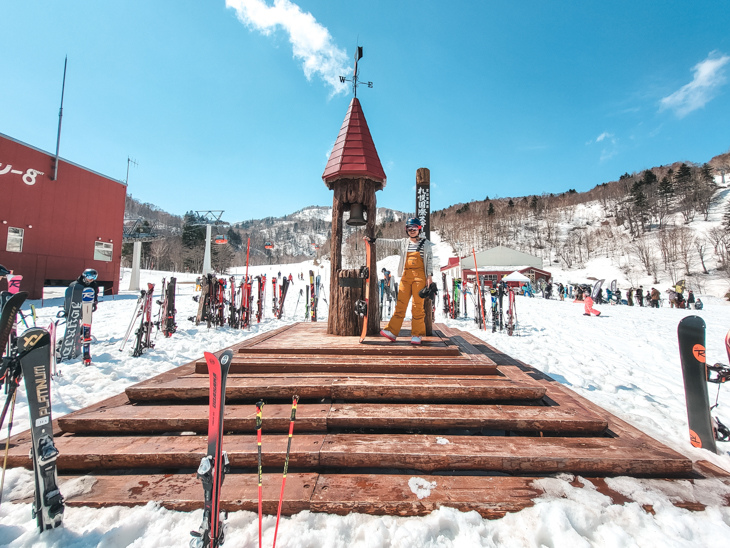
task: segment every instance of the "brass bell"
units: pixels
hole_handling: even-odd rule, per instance
[[[364,208],[363,204],[358,203],[354,203],[350,205],[350,214],[348,219],[345,223],[349,226],[362,226],[366,224],[366,221],[363,215]]]

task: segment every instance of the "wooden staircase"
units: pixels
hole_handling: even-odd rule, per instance
[[[470,334],[439,325],[420,347],[410,346],[408,329],[403,330],[404,342],[392,343],[376,337],[359,345],[356,337],[327,336],[325,324],[299,322],[237,344],[227,384],[224,445],[232,468],[222,487],[222,507],[228,510],[257,509],[257,451],[254,402],[267,401],[263,411],[264,512],[275,514],[285,456],[292,395],[300,395],[282,513],[290,514],[305,510],[344,514],[352,511],[396,515],[420,515],[446,505],[494,517],[529,506],[541,490],[532,484],[535,478],[562,472],[594,477],[621,475],[663,478],[702,478],[690,461],[529,366],[507,356]],[[206,451],[208,382],[206,362],[201,359],[128,388],[126,392],[56,420],[59,471],[67,481],[86,474],[94,478],[92,488],[67,498],[70,505],[98,506],[143,504],[154,500],[169,508],[184,510],[202,507],[202,488],[194,472]],[[8,466],[28,466],[29,432],[12,437]],[[414,475],[436,485],[429,496],[420,500],[408,485]],[[722,472],[708,467],[705,471],[722,477]]]

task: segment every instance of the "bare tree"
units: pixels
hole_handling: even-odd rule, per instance
[[[638,237],[631,242],[630,247],[635,254],[646,271],[647,275],[651,275],[654,267],[655,261],[656,263],[654,246],[648,241],[646,237]]]

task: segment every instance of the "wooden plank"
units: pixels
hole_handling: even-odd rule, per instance
[[[389,373],[396,367],[400,373],[407,373],[417,375],[497,375],[497,367],[491,364],[463,362],[453,364],[445,363],[435,360],[430,363],[414,363],[405,361],[396,366],[375,361],[368,363],[342,363],[325,361],[317,362],[288,362],[286,354],[281,354],[278,360],[271,363],[233,361],[230,370],[230,374],[244,374],[255,375],[263,373],[279,373],[291,375],[306,374],[314,372],[343,373]],[[195,372],[199,374],[207,374],[207,365],[201,361],[196,364]]]
[[[427,472],[443,470],[472,470],[527,474],[546,474],[564,472],[586,475],[639,475],[668,477],[689,474],[692,462],[670,450],[658,448],[648,453],[643,447],[625,443],[618,439],[609,438],[515,437],[409,435],[405,434],[373,435],[328,434],[320,454],[320,465],[326,467],[415,469]]]
[[[184,405],[164,406],[127,404],[111,408],[89,411],[81,411],[59,418],[59,425],[64,432],[83,434],[141,434],[175,432],[194,432],[200,434],[208,434],[208,405]],[[296,427],[299,432],[326,432],[330,404],[298,404]],[[254,433],[256,426],[256,409],[254,405],[228,405],[225,409],[224,425],[226,433]],[[291,405],[283,404],[270,404],[265,406],[263,417],[263,431],[273,433],[286,433],[289,429],[291,410]]]
[[[311,500],[310,511],[344,515],[352,512],[379,515],[418,516],[426,515],[442,506],[446,506],[466,512],[475,511],[485,518],[494,519],[500,518],[509,512],[516,512],[533,505],[532,500],[542,494],[542,490],[531,486],[535,478],[470,476],[420,476],[416,479],[434,486],[426,497],[418,498],[409,485],[413,475],[379,475],[373,474],[343,475],[321,474]]]
[[[477,401],[481,402],[510,400],[537,401],[545,395],[545,388],[535,385],[518,385],[503,377],[491,376],[486,377],[460,378],[456,377],[452,379],[432,378],[430,382],[422,378],[349,378],[336,380],[331,386],[332,399],[340,399],[348,401],[418,401],[426,403],[433,401],[451,401],[465,403]]]
[[[545,395],[546,389],[536,383],[525,386],[506,377],[497,375],[481,376],[413,376],[396,374],[385,376],[381,374],[349,374],[345,376],[327,373],[310,373],[305,376],[229,376],[227,383],[226,402],[283,399],[289,399],[295,392],[303,400],[340,399],[351,401],[410,401],[414,402],[449,401],[466,403],[510,400],[537,401]],[[125,389],[130,402],[192,401],[207,401],[209,388],[208,376],[196,375],[158,383],[142,383]]]
[[[331,398],[332,393],[331,386],[334,378],[321,376],[316,377],[286,376],[277,375],[268,377],[245,377],[229,376],[227,380],[226,395],[226,402],[246,400],[251,401],[291,398],[295,393],[303,399],[319,400]],[[178,378],[167,382],[155,383],[142,383],[125,389],[130,401],[135,402],[187,401],[192,400],[208,401],[209,393],[209,380],[207,375]]]
[[[327,422],[329,428],[351,428],[433,430],[466,429],[476,429],[584,434],[582,435],[600,435],[607,427],[607,420],[579,408],[568,408],[535,406],[410,404],[333,404]]]
[[[203,491],[201,483],[194,473],[181,474],[107,475],[59,476],[59,485],[67,506],[98,508],[116,506],[132,507],[154,502],[171,510],[188,512],[203,508]],[[257,512],[258,498],[258,474],[226,474],[221,491],[221,510],[230,512],[243,510]],[[311,499],[318,477],[318,473],[288,473],[282,509],[282,515],[292,515],[309,509]],[[264,474],[262,485],[263,513],[276,516],[281,485],[281,474]],[[30,503],[32,498],[9,498],[11,502]],[[86,485],[84,490],[74,489],[73,485]]]
[[[142,468],[159,469],[196,469],[207,450],[207,436],[78,436],[66,434],[54,440],[59,453],[57,462],[59,471],[86,471]],[[225,435],[222,447],[227,451],[231,466],[235,468],[253,468],[257,466],[257,444],[255,435]],[[319,463],[319,450],[324,438],[323,434],[302,434],[292,437],[290,468],[316,468]],[[268,467],[283,468],[288,439],[288,435],[269,435],[263,434],[262,445],[264,453],[263,466]],[[8,466],[31,467],[27,445],[17,445],[9,450]]]

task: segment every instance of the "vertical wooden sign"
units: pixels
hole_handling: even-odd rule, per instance
[[[430,172],[428,168],[418,168],[416,174],[416,202],[415,215],[420,219],[425,237],[430,241]],[[432,336],[434,316],[433,303],[428,297],[424,302],[426,336]]]
[[[418,168],[416,174],[416,201],[415,214],[421,221],[425,237],[430,240],[430,172],[428,168]]]

